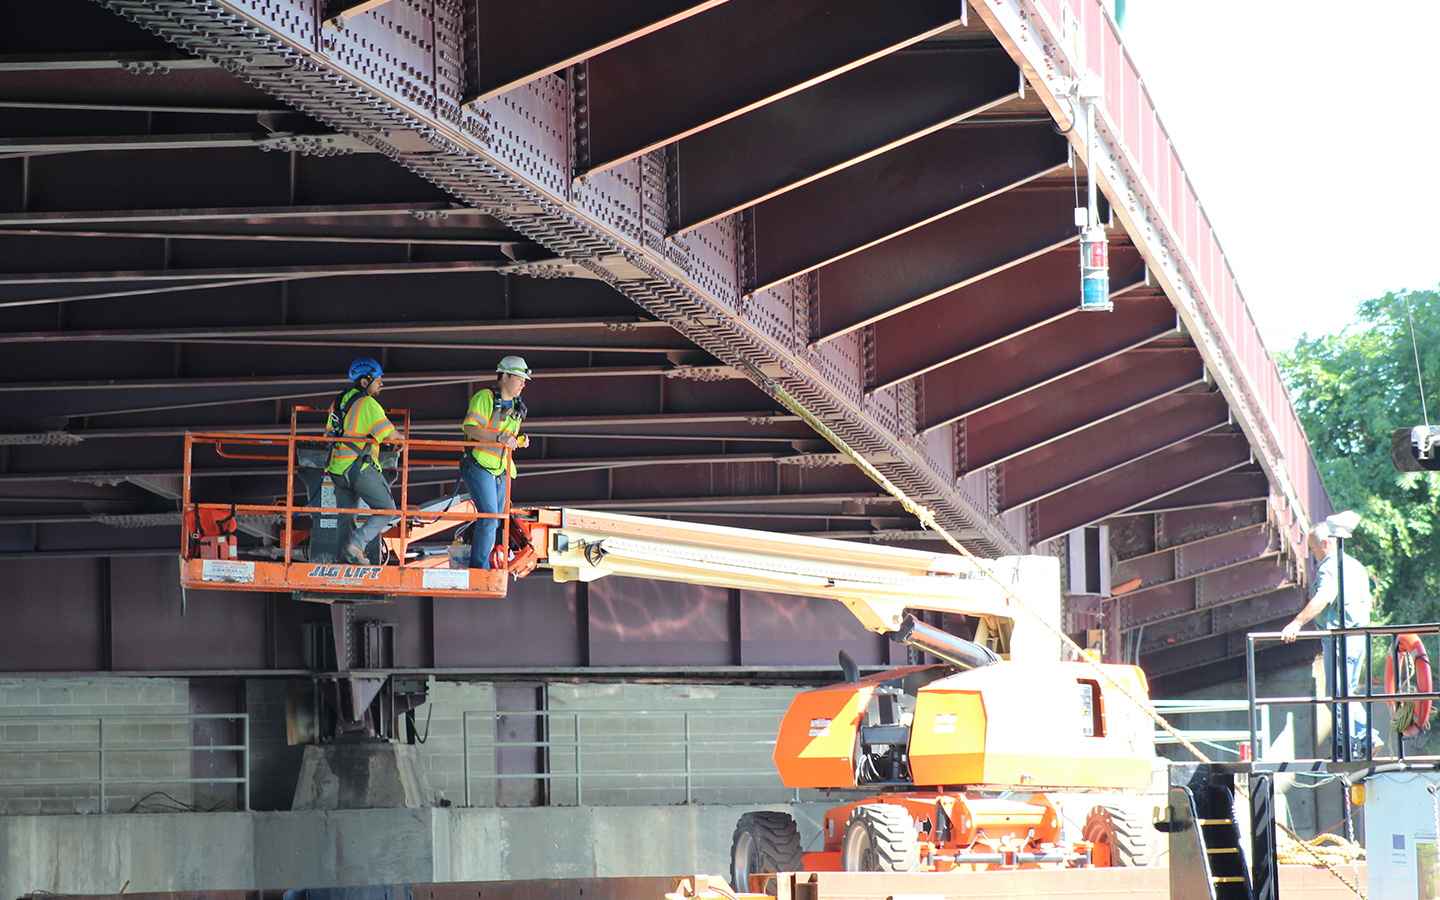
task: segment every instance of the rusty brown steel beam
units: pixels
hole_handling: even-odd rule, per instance
[[[1162,585],[1195,577],[1200,574],[1243,563],[1255,558],[1280,552],[1279,542],[1273,529],[1267,525],[1257,524],[1248,527],[1123,560],[1112,565],[1111,585],[1126,585],[1125,596],[1134,599],[1147,591]]]
[[[300,376],[239,376],[216,378],[179,378],[88,380],[42,383],[0,382],[0,422],[16,422],[34,419],[94,416],[225,405],[259,401],[267,402],[316,398],[328,399],[344,385],[334,374]],[[447,385],[466,385],[491,379],[491,372],[472,370],[446,373],[422,373],[386,372],[390,406],[401,406],[404,400],[395,395],[405,390]],[[668,370],[663,365],[555,370],[545,373],[544,378],[585,378],[641,376],[660,377]]]
[[[0,227],[28,230],[55,226],[155,224],[181,222],[191,225],[202,223],[221,223],[240,226],[260,220],[278,222],[293,220],[314,220],[329,229],[358,217],[422,221],[429,220],[432,226],[452,216],[459,218],[482,218],[500,232],[514,240],[524,240],[520,235],[504,226],[489,214],[444,200],[412,203],[370,203],[198,208],[95,210],[0,211]]]
[[[184,150],[200,150],[234,148],[261,148],[280,141],[284,137],[261,132],[249,133],[223,134],[97,135],[38,137],[14,137],[0,138],[0,158],[36,155],[51,155],[69,153]],[[348,136],[342,135],[317,136],[317,139],[327,139],[338,147],[354,151],[356,142]]]
[[[1109,520],[1111,547],[1118,564],[1212,538],[1246,530],[1270,522],[1265,503],[1248,502],[1212,506],[1172,512],[1146,513],[1116,517]]]
[[[590,277],[588,270],[564,260],[549,260],[518,262],[506,259],[481,259],[460,261],[368,263],[250,267],[57,272],[12,274],[0,274],[0,307],[61,303],[81,300],[108,299],[154,293],[327,278],[477,272],[524,273],[542,270],[563,276]]]
[[[1108,421],[1044,445],[1001,464],[999,508],[1006,511],[1040,500],[1101,474],[1114,471],[1145,456],[1219,428],[1229,423],[1228,408],[1222,396],[1212,393],[1181,393],[1165,397]],[[1130,580],[1112,572],[1112,585]]]
[[[1055,382],[962,420],[964,431],[964,453],[959,466],[963,474],[1012,458],[1041,445],[1104,422],[1166,396],[1203,386],[1205,377],[1198,352],[1192,349],[1141,350],[1100,363],[1081,373]]]
[[[41,236],[128,237],[190,240],[303,241],[307,243],[400,243],[409,244],[514,247],[534,247],[533,243],[479,210],[463,209],[447,202],[434,203],[354,205],[342,207],[282,208],[266,207],[201,210],[139,210],[0,213],[0,230]]]
[[[872,159],[1018,96],[1018,72],[1006,53],[998,47],[965,45],[914,48],[890,55],[681,140],[674,147],[676,195],[672,204],[673,231],[683,232]],[[758,288],[782,279],[766,280],[757,272]],[[1022,158],[1037,155],[1022,150]]]
[[[566,475],[578,472],[604,471],[647,467],[646,475],[660,481],[659,469],[668,466],[725,466],[755,464],[804,467],[840,465],[841,461],[828,454],[798,453],[789,449],[762,452],[649,454],[645,456],[549,458],[532,454],[517,455],[517,463],[529,478]],[[29,482],[47,480],[80,481],[97,478],[94,468],[77,468],[72,465],[41,470],[30,469],[0,473],[0,483]],[[197,465],[192,471],[196,479],[258,475],[283,475],[284,467],[282,460],[274,465],[249,468],[207,468]],[[106,481],[141,478],[162,479],[178,479],[183,472],[178,454],[173,466],[164,469],[109,471],[97,473]],[[410,485],[437,484],[454,484],[455,465],[413,465]]]
[[[399,321],[356,324],[243,326],[154,329],[74,330],[0,333],[0,345],[66,342],[126,344],[168,342],[191,344],[205,343],[314,346],[384,346],[390,348],[617,351],[687,351],[694,346],[680,338],[667,323],[632,316],[589,319],[464,321],[419,323]]]
[[[531,0],[520,5],[506,0],[474,0],[476,56],[470,60],[475,99],[484,100],[666,28],[718,6],[728,0],[635,0],[607,6],[588,0]]]
[[[1174,626],[1181,631],[1192,626],[1191,614],[1276,590],[1292,582],[1286,561],[1277,548],[1259,556],[1192,577],[1166,582],[1132,596],[1128,593],[1117,599],[1116,608],[1121,630],[1129,630],[1144,626],[1148,631],[1152,625],[1185,618],[1190,624]],[[1154,633],[1175,642],[1179,640],[1178,634],[1162,628]]]
[[[173,53],[142,52],[14,54],[0,54],[0,73],[19,72],[48,72],[82,70],[121,70],[133,73],[180,71],[190,69],[215,69],[217,65],[211,61],[174,52]]]
[[[1219,683],[1232,682],[1245,677],[1246,632],[1227,632],[1178,645],[1170,645],[1140,657],[1140,665],[1151,677],[1152,696],[1184,693]],[[1264,671],[1304,664],[1318,655],[1318,645],[1313,642],[1297,642],[1289,645],[1257,645],[1256,654],[1257,667]],[[1283,590],[1265,604],[1276,615],[1259,621],[1245,630],[1259,632],[1278,631],[1304,603],[1297,591],[1291,600]]]
[[[874,390],[887,388],[1041,327],[1078,314],[1078,259],[1074,248],[1066,247],[1035,257],[874,324],[875,359]],[[1145,263],[1132,246],[1116,243],[1110,249],[1112,296],[1116,298],[1144,287]]]
[[[1137,610],[1121,628],[1140,633],[1140,654],[1176,647],[1230,631],[1245,631],[1284,614],[1276,605],[1295,606],[1290,612],[1297,612],[1295,585],[1288,580],[1283,564],[1273,559],[1261,559],[1231,573],[1231,595],[1224,599],[1208,597],[1204,587],[1208,577],[1190,585],[1196,594],[1186,609],[1184,603],[1176,603],[1175,608],[1144,615]],[[1247,579],[1243,586],[1237,585],[1240,578]]]
[[[11,66],[8,70],[0,69],[0,105],[10,108],[64,109],[213,113],[233,115],[282,111],[284,106],[221,68],[207,62],[200,66],[186,60],[133,59],[127,60],[75,60],[48,68]],[[116,69],[133,73],[151,73],[142,78],[115,79]]]
[[[898,6],[878,0],[799,0],[779,5],[769,0],[732,0],[722,5],[583,61],[573,76],[584,81],[577,109],[577,128],[583,132],[576,145],[577,168],[582,172],[601,171],[824,81],[959,23],[959,5],[953,0],[917,0]]]
[[[927,402],[917,427],[923,432],[938,428],[1144,346],[1176,331],[1175,309],[1166,298],[1133,294],[1117,297],[1115,318],[1078,313],[1032,330],[925,373],[920,382]]]
[[[1250,446],[1242,434],[1201,435],[1131,463],[1122,470],[1103,474],[1036,503],[1031,517],[1032,539],[1037,542],[1057,537],[1082,526],[1092,524],[1133,507],[1186,488],[1219,474],[1247,465],[1251,460]]]
[[[804,444],[817,442],[813,431],[796,416],[771,410],[731,412],[660,413],[651,415],[577,416],[531,416],[525,420],[525,432],[534,436],[565,439],[781,442],[792,444]],[[68,429],[62,434],[81,440],[91,439],[137,440],[183,436],[190,426],[183,424],[139,427],[80,427]],[[411,433],[431,434],[456,430],[453,419],[411,419]],[[13,434],[0,435],[0,444],[11,446],[23,443],[44,444],[55,437],[40,431],[30,440],[15,440],[25,436]],[[261,426],[247,422],[242,430],[252,433],[282,433],[288,431],[288,413],[286,422]],[[205,426],[212,431],[238,430],[239,426]]]
[[[1270,495],[1270,483],[1262,471],[1253,470],[1223,473],[1185,490],[1174,492],[1156,500],[1136,507],[1126,512],[1168,512],[1201,509],[1221,505],[1266,500]]]
[[[858,328],[879,321],[1078,239],[1073,222],[1074,197],[1072,190],[1026,186],[999,195],[827,265],[817,270],[818,314],[813,327],[818,341],[832,340]]]
[[[1248,530],[1256,525],[1268,524],[1269,518],[1265,503],[1245,503],[1153,514],[1156,536],[1160,549],[1194,544],[1209,539]]]
[[[756,204],[750,212],[754,262],[747,288],[754,292],[784,281],[1040,177],[1064,165],[1067,151],[1064,141],[1046,124],[991,125],[967,123],[966,127],[944,128],[830,175]]]

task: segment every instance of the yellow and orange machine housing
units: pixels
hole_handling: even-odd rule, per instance
[[[1153,746],[1150,725],[1137,703],[1116,688],[1122,685],[1134,698],[1147,696],[1144,672],[1128,664],[1096,667],[1083,662],[1017,663],[1002,661],[962,671],[949,664],[902,668],[798,694],[782,721],[772,759],[787,788],[878,788],[886,792],[827,811],[823,828],[824,848],[803,854],[805,870],[836,870],[855,867],[855,860],[842,859],[842,848],[857,807],[880,803],[904,808],[916,825],[920,869],[1037,867],[1048,864],[1084,864],[1089,848],[1082,843],[1060,846],[1060,818],[1054,799],[1042,791],[1143,791],[1149,784]]]

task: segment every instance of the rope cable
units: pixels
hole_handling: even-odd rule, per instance
[[[1410,296],[1408,292],[1404,295],[1409,328],[1417,373],[1417,380],[1422,408],[1422,416],[1425,426],[1429,429],[1428,411],[1426,403],[1423,381],[1423,377],[1413,321],[1413,316],[1411,311]]]

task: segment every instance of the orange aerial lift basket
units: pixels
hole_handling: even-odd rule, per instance
[[[338,507],[332,478],[325,470],[335,438],[301,431],[299,415],[329,411],[301,406],[293,410],[288,434],[187,433],[185,437],[182,500],[184,526],[180,556],[181,584],[188,589],[289,592],[298,599],[324,602],[378,600],[397,595],[504,597],[510,577],[521,577],[534,568],[545,545],[544,529],[558,520],[558,510],[511,511],[508,486],[500,514],[478,513],[468,498],[453,493],[446,499],[418,505],[411,500],[412,472],[454,478],[462,452],[484,444],[478,442],[410,439],[408,411],[392,410],[404,441],[398,453],[381,453],[381,464],[398,489],[398,505],[389,511]],[[283,493],[259,503],[210,498],[197,484],[215,476],[276,475],[284,474]],[[369,549],[372,565],[355,564],[340,556],[346,517],[376,513],[398,515],[398,521]],[[502,519],[491,569],[459,567],[469,554],[449,552],[455,532],[486,517]]]

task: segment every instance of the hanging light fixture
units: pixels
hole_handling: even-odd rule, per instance
[[[1080,227],[1081,285],[1080,311],[1112,311],[1114,304],[1110,301],[1107,234],[1099,219],[1095,173],[1096,148],[1095,105],[1100,95],[1098,79],[1088,74],[1079,84],[1078,97],[1086,104],[1087,140],[1087,205],[1083,211],[1077,209],[1076,224]]]

